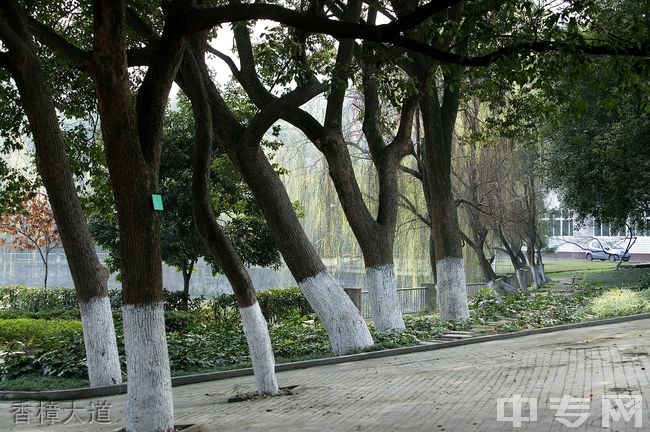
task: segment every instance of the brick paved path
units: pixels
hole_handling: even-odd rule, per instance
[[[650,430],[650,360],[650,319],[620,324],[579,329],[406,355],[279,373],[280,385],[299,385],[303,389],[295,395],[235,403],[225,403],[227,398],[237,392],[253,390],[253,377],[245,377],[179,387],[173,389],[177,424],[205,422],[209,431],[453,431],[459,432],[525,430],[529,431],[614,430]],[[11,414],[12,402],[0,402],[0,430],[61,432],[66,431],[112,431],[122,424],[125,396],[107,398],[111,405],[111,425],[82,425],[75,421],[67,425],[32,426],[39,421],[33,418],[31,426],[15,425]],[[602,428],[601,407],[603,394],[626,395],[642,395],[642,428],[635,428],[634,419],[612,421],[610,429]],[[506,398],[516,394],[538,400],[537,421],[523,421],[520,429],[511,422],[497,422],[497,398]],[[550,408],[550,398],[559,398],[564,395],[590,399],[589,409],[568,412],[591,414],[578,429],[564,427],[554,416],[556,411]],[[87,407],[92,401],[76,401],[78,407]],[[506,404],[505,416],[512,415],[512,404]],[[527,416],[529,405],[523,403],[523,415]],[[575,417],[564,417],[571,422]]]

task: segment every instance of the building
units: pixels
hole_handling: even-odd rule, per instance
[[[624,249],[630,240],[631,234],[627,228],[618,231],[607,223],[603,223],[594,219],[590,219],[580,224],[577,223],[572,211],[556,207],[548,212],[548,216],[544,218],[548,222],[549,246],[555,250],[554,255],[559,257],[584,258],[588,243],[595,239]],[[644,222],[635,226],[632,234],[636,239],[630,250],[632,261],[650,261],[650,213],[644,215]]]

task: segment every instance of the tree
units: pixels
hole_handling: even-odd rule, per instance
[[[277,173],[265,154],[261,145],[264,134],[285,112],[301,105],[322,91],[323,87],[318,83],[308,81],[280,97],[267,97],[263,108],[244,124],[237,118],[212,81],[205,59],[206,46],[204,42],[193,47],[195,61],[199,68],[205,90],[190,88],[198,83],[185,78],[186,74],[192,74],[192,64],[182,65],[177,81],[186,94],[207,92],[215,141],[237,168],[255,196],[263,212],[274,239],[286,263],[307,299],[327,330],[333,350],[337,355],[371,346],[372,338],[365,322],[357,309],[338,283],[327,270],[301,226],[292,203]]]
[[[192,159],[193,170],[192,181],[192,208],[196,225],[204,244],[230,281],[237,300],[245,334],[247,339],[259,394],[273,394],[279,391],[275,371],[275,363],[267,324],[256,298],[256,293],[247,271],[229,239],[219,225],[214,212],[210,192],[210,171],[213,137],[212,120],[207,88],[198,64],[188,49],[183,61],[185,78],[190,80],[195,84],[187,88],[187,94],[192,103],[195,131],[195,140]],[[194,44],[205,44],[205,35],[198,34],[194,40]]]
[[[193,269],[199,259],[205,259],[213,268],[214,273],[221,273],[222,269],[212,258],[211,254],[204,248],[192,216],[192,171],[191,158],[194,141],[194,124],[190,105],[186,98],[178,97],[176,109],[169,109],[165,115],[160,170],[160,193],[163,198],[164,210],[160,215],[161,243],[161,254],[164,262],[180,271],[183,277],[183,302],[186,306],[189,298],[189,286]],[[259,207],[250,191],[226,156],[216,150],[211,157],[210,173],[211,183],[210,195],[214,208],[219,209],[222,219],[222,228],[233,241],[233,245],[246,266],[279,266],[280,257]],[[120,244],[114,199],[104,179],[106,172],[105,160],[97,163],[102,167],[97,169],[90,181],[90,188],[85,201],[90,218],[93,235],[100,246],[109,252],[107,263],[110,270],[119,274],[121,267],[119,252]]]
[[[628,224],[643,227],[644,217],[650,214],[650,151],[647,144],[647,137],[650,132],[650,115],[644,106],[645,100],[637,95],[621,94],[615,78],[595,69],[599,64],[594,64],[590,74],[584,83],[576,85],[565,84],[560,87],[566,91],[564,101],[551,95],[550,101],[560,107],[557,117],[549,120],[545,131],[546,145],[544,150],[545,168],[549,185],[558,191],[565,206],[574,210],[580,220],[590,217],[622,229]],[[577,112],[571,100],[581,101],[582,108]],[[600,87],[596,92],[594,86]]]
[[[148,50],[127,31],[125,1],[96,0],[91,11],[82,6],[72,21],[80,26],[69,25],[70,19],[60,20],[69,39],[63,38],[42,22],[41,9],[29,9],[29,29],[23,9],[14,1],[2,2],[2,41],[9,51],[3,51],[0,61],[14,72],[28,70],[39,59],[33,49],[24,51],[24,42],[31,43],[31,30],[46,45],[45,54],[62,56],[68,64],[83,70],[91,79],[95,91],[111,185],[115,197],[120,233],[120,254],[123,265],[123,296],[124,336],[128,365],[128,398],[125,418],[127,431],[167,431],[173,428],[171,386],[161,300],[162,279],[158,216],[151,207],[151,195],[157,192],[165,102],[187,48],[187,36],[225,22],[270,18],[305,30],[326,32],[342,38],[360,37],[407,47],[442,60],[468,65],[489,64],[511,53],[573,49],[580,52],[648,56],[647,45],[627,41],[622,45],[603,46],[577,41],[573,46],[554,32],[548,40],[528,40],[540,34],[520,25],[527,38],[513,46],[502,46],[482,56],[469,57],[429,44],[429,37],[414,40],[402,34],[439,12],[446,17],[448,7],[459,2],[433,2],[400,14],[401,18],[383,27],[332,20],[313,13],[295,11],[275,5],[245,4],[200,8],[182,1],[172,1],[149,11],[153,17],[164,16],[159,38],[143,37],[150,43]],[[269,103],[246,127],[233,118],[215,87],[210,85],[209,74],[203,58],[204,50],[199,46],[196,57],[214,122],[211,126],[215,137],[256,195],[285,260],[327,329],[336,353],[371,345],[372,339],[358,312],[326,270],[301,229],[290,202],[275,172],[258,144],[264,133],[287,106],[304,103],[317,88],[307,86]],[[22,97],[48,103],[47,117],[32,115],[29,124],[42,141],[60,132],[47,83],[39,69],[40,76],[13,74]],[[452,271],[441,286],[459,286],[457,261],[444,258],[456,258],[456,243],[449,241],[449,247],[436,245],[444,254],[439,269]],[[444,318],[465,316],[466,302],[458,289],[444,289],[453,295],[442,298]],[[146,72],[134,75],[140,85],[132,85],[129,64],[148,65]],[[429,94],[431,67],[420,68],[427,79],[419,81],[422,90]],[[180,80],[184,86],[200,85],[182,77],[189,70],[182,70]],[[68,164],[64,157],[51,163],[57,169]],[[436,196],[448,208],[445,188]],[[41,114],[42,104],[31,105],[32,114]],[[424,131],[435,142],[434,127]],[[444,186],[448,176],[444,168],[440,178]],[[65,245],[64,225],[57,221]],[[61,216],[71,215],[71,210],[62,207]],[[445,89],[453,94],[456,89],[448,82]],[[64,180],[72,184],[72,178],[66,171]],[[48,187],[54,211],[59,212]],[[209,128],[200,128],[202,140]],[[441,107],[430,105],[432,111]]]
[[[44,267],[44,288],[47,288],[48,274],[48,261],[50,252],[61,245],[61,239],[50,207],[46,196],[42,193],[32,192],[24,198],[19,211],[10,214],[4,213],[0,215],[0,232],[13,236],[8,246],[15,250],[37,250]],[[0,246],[5,243],[6,239],[0,239]]]
[[[2,94],[5,99],[2,127],[5,142],[15,143],[18,136],[25,130],[31,132],[35,146],[35,159],[37,170],[46,189],[69,265],[79,303],[83,329],[90,385],[94,387],[121,383],[122,377],[116,339],[108,293],[108,273],[98,260],[86,221],[83,214],[66,151],[64,136],[58,122],[57,105],[53,92],[27,23],[27,17],[17,2],[3,2],[0,8],[0,37],[6,50],[0,54],[0,65],[3,70]],[[65,112],[66,103],[58,103],[59,107]]]
[[[481,116],[481,104],[478,98],[472,97],[462,114],[463,133],[457,139],[457,143],[452,162],[452,172],[453,178],[452,189],[458,206],[467,223],[467,233],[461,229],[460,233],[465,243],[474,250],[478,260],[480,269],[487,284],[491,286],[498,277],[492,267],[495,256],[491,255],[489,243],[493,218],[494,191],[500,179],[497,177],[499,161],[495,157],[497,153],[493,147],[482,139]]]

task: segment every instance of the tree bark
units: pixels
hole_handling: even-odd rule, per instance
[[[66,148],[58,121],[52,93],[35,52],[25,21],[25,17],[15,2],[5,2],[2,8],[5,16],[0,18],[0,29],[2,40],[9,49],[10,64],[8,68],[17,85],[21,98],[21,103],[29,122],[35,146],[36,166],[45,186],[66,255],[80,308],[90,385],[95,387],[119,384],[122,380],[114,326],[108,294],[108,272],[98,259],[87,223],[83,214],[66,153]]]
[[[492,267],[491,263],[485,255],[483,242],[475,249],[478,258],[480,267],[484,277],[487,283],[492,282],[498,278]]]
[[[469,312],[463,263],[462,246],[456,206],[453,197],[451,187],[451,157],[452,135],[457,109],[457,99],[455,107],[453,101],[458,95],[445,89],[447,106],[440,107],[436,89],[428,91],[426,75],[422,75],[424,86],[422,91],[421,107],[423,116],[424,136],[426,149],[425,160],[431,211],[431,223],[435,249],[438,301],[441,318],[445,320],[460,320],[469,318]]]
[[[44,263],[44,288],[47,289],[48,273],[48,256],[46,255]]]
[[[199,69],[189,49],[185,53],[183,62],[186,66],[186,77],[196,84],[188,88],[188,96],[191,100],[195,126],[195,142],[193,151],[192,204],[194,220],[201,238],[207,249],[219,265],[230,282],[237,300],[254,372],[258,394],[277,394],[279,390],[275,373],[275,362],[266,321],[257,302],[256,293],[249,275],[235,249],[218,224],[213,210],[210,190],[210,168],[212,160],[212,150],[213,132],[211,112],[208,102],[207,94]]]
[[[160,246],[160,226],[157,213],[153,210],[151,195],[158,190],[158,174],[162,136],[162,121],[169,92],[185,48],[182,27],[177,21],[185,14],[176,8],[187,6],[180,2],[168,2],[164,28],[153,54],[151,63],[138,90],[135,105],[127,66],[126,1],[96,0],[93,5],[94,29],[92,73],[96,91],[106,158],[118,215],[122,272],[124,338],[128,369],[128,398],[126,403],[125,422],[127,432],[171,431],[174,427],[173,403],[162,299],[162,262]]]

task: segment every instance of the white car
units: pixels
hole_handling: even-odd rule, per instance
[[[624,261],[629,261],[631,257],[630,253],[624,249],[618,248],[611,244],[604,241],[593,240],[588,244],[588,249],[585,253],[585,258],[592,261],[595,259],[603,260],[617,261],[621,259]]]

